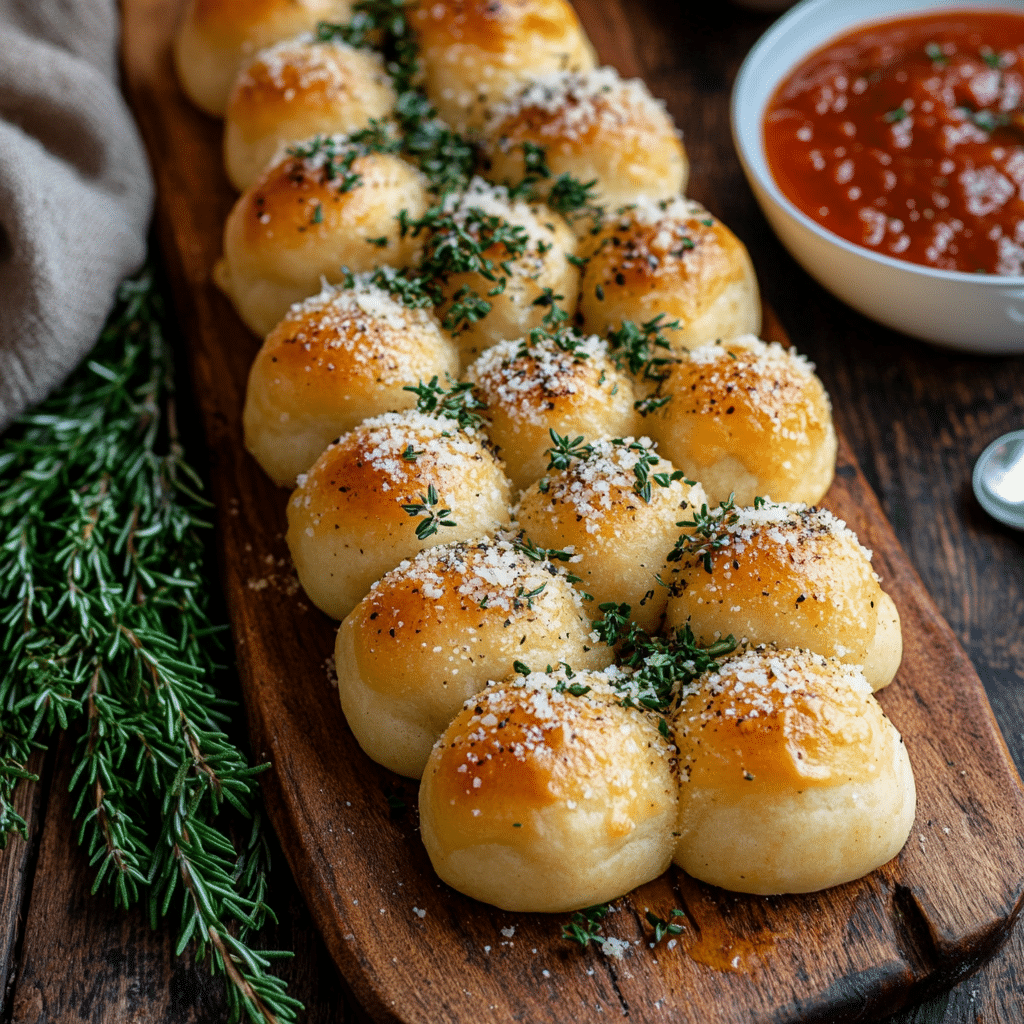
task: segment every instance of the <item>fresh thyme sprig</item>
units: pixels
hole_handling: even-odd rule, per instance
[[[578,557],[573,552],[563,550],[538,547],[532,539],[521,536],[512,541],[514,547],[533,561],[556,561],[571,562]]]
[[[473,382],[450,382],[450,388],[442,387],[436,374],[426,385],[422,381],[416,386],[407,386],[402,389],[417,394],[417,411],[424,413],[444,416],[456,421],[463,430],[476,429],[482,424],[484,419],[479,410],[486,410],[486,403],[481,400],[475,391]]]
[[[720,503],[717,508],[710,510],[704,503],[699,512],[695,510],[691,519],[677,522],[676,526],[689,528],[692,532],[680,535],[667,557],[669,561],[680,561],[685,557],[691,557],[702,561],[706,572],[710,574],[713,570],[712,553],[729,544],[728,528],[738,522],[739,514],[735,507],[734,496],[730,495],[728,500]],[[761,508],[764,503],[764,498],[755,498],[755,508]]]
[[[417,164],[428,179],[434,191],[440,195],[465,188],[472,175],[476,159],[472,146],[460,135],[452,130],[438,117],[435,109],[421,92],[411,89],[399,95],[396,107],[396,117],[404,134],[403,145],[404,151]]]
[[[472,175],[475,159],[473,148],[464,138],[450,129],[438,116],[435,108],[418,88],[419,68],[418,48],[406,15],[406,0],[362,0],[354,5],[352,18],[348,26],[333,26],[322,23],[318,31],[332,38],[339,38],[355,46],[376,44],[383,54],[397,94],[395,117],[402,134],[401,148],[421,169],[438,195],[465,187]]]
[[[435,488],[432,484],[428,486],[426,495],[420,494],[418,503],[402,504],[402,508],[411,517],[424,516],[423,521],[417,524],[415,533],[418,540],[424,540],[438,533],[440,527],[454,527],[458,524],[449,518],[453,511],[448,508],[437,508],[440,500]]]
[[[568,468],[574,459],[585,459],[593,453],[593,446],[585,442],[582,435],[572,438],[568,435],[561,436],[552,428],[548,430],[553,443],[546,452],[549,456],[548,470],[563,470]]]
[[[568,924],[562,927],[562,938],[577,942],[581,947],[587,947],[591,941],[600,942],[606,938],[603,932],[601,923],[610,910],[610,904],[606,903],[590,907],[573,913]]]
[[[654,928],[654,944],[658,943],[667,935],[675,936],[682,934],[685,926],[675,923],[674,918],[685,917],[685,911],[675,908],[670,911],[670,918],[666,920],[649,910],[645,915],[645,919]]]
[[[226,730],[233,706],[219,690],[220,629],[209,620],[200,482],[185,460],[175,425],[172,366],[162,329],[160,298],[148,274],[123,285],[116,308],[91,358],[54,397],[16,423],[0,443],[0,784],[0,841],[26,826],[10,805],[13,788],[24,777],[28,751],[48,745],[61,728],[78,730],[72,786],[81,841],[96,871],[94,888],[109,887],[119,907],[143,901],[153,924],[174,911],[179,917],[178,952],[193,942],[200,956],[210,951],[213,969],[225,977],[229,1020],[292,1022],[300,1005],[268,969],[275,954],[255,950],[249,939],[272,914],[264,903],[268,857],[262,836],[254,769]],[[233,823],[250,818],[247,843],[232,842]]]
[[[442,324],[448,332],[457,333],[486,316],[492,306],[488,300],[503,292],[508,278],[512,274],[511,261],[523,255],[529,246],[529,235],[525,228],[472,205],[471,199],[464,202],[450,199],[431,208],[420,219],[400,218],[402,234],[427,234],[418,270],[424,289],[434,294],[439,305],[444,299],[444,286],[454,274],[475,274],[491,285],[483,295],[465,284],[456,291],[442,317]]]
[[[625,369],[634,376],[643,380],[662,381],[668,377],[668,367],[677,360],[671,355],[671,347],[663,331],[679,328],[679,320],[666,322],[665,314],[659,314],[654,318],[639,325],[632,321],[623,321],[620,327],[609,332],[607,337],[609,350],[613,360],[620,369]]]
[[[611,646],[618,645],[620,664],[634,670],[613,684],[622,696],[622,704],[665,713],[672,709],[682,687],[716,665],[717,660],[735,649],[736,641],[731,635],[707,648],[698,645],[688,625],[678,629],[667,637],[649,634],[630,619],[630,605],[610,602],[598,606],[604,617],[592,624],[601,641]]]
[[[332,136],[318,135],[307,141],[291,146],[286,151],[289,156],[312,163],[315,167],[322,168],[326,181],[337,182],[337,190],[342,193],[349,192],[361,184],[362,178],[358,172],[352,171],[352,166],[356,159],[370,151],[365,145],[350,141],[346,136]]]
[[[524,141],[522,145],[524,161],[524,179],[515,188],[514,193],[517,197],[540,198],[553,210],[571,219],[592,218],[596,226],[603,217],[605,211],[595,200],[597,179],[584,182],[565,172],[554,178],[547,162],[546,149],[530,141]],[[545,188],[540,187],[543,181]]]

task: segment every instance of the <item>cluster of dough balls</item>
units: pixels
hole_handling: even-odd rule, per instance
[[[422,837],[439,876],[463,892],[510,910],[564,911],[603,902],[659,875],[673,860],[698,879],[758,894],[814,890],[860,876],[893,857],[914,820],[913,780],[903,743],[870,694],[894,677],[902,651],[898,615],[854,535],[816,504],[831,483],[837,449],[827,395],[804,358],[761,340],[757,281],[743,244],[709,212],[685,196],[688,157],[669,115],[642,84],[595,65],[594,53],[567,0],[434,0],[410,5],[406,15],[421,56],[421,87],[441,118],[476,146],[480,174],[464,190],[440,195],[399,145],[400,100],[379,53],[341,41],[350,0],[190,0],[174,48],[182,87],[201,108],[225,118],[224,165],[240,195],[227,221],[216,279],[246,324],[265,339],[251,369],[244,416],[246,446],[275,481],[290,488],[287,543],[307,596],[340,624],[336,647],[340,700],[357,742],[380,764],[421,781]],[[688,629],[705,648],[735,635],[741,651],[677,692],[672,709],[645,711],[644,670],[622,669],[594,626],[601,606],[629,607],[632,621],[650,634]],[[433,310],[401,301],[401,279],[467,239],[478,249],[476,266],[443,275]],[[469,318],[455,310],[467,294],[486,299]],[[472,387],[478,407],[460,415],[458,393]],[[590,188],[568,217],[565,196]]]

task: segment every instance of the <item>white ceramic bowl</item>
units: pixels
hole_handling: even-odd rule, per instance
[[[781,17],[753,48],[741,68],[733,90],[731,112],[734,141],[751,188],[767,219],[796,260],[829,291],[865,315],[911,336],[956,349],[990,354],[1024,352],[1024,277],[1005,277],[937,270],[888,257],[846,241],[802,213],[781,192],[769,172],[764,150],[762,125],[765,108],[777,85],[803,57],[832,39],[863,23],[889,19],[912,13],[957,8],[1023,10],[1019,0],[806,0]]]

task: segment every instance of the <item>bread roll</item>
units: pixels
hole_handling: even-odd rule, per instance
[[[837,449],[829,398],[807,359],[775,343],[769,345],[747,334],[731,341],[708,343],[693,349],[672,367],[658,392],[671,399],[645,418],[644,429],[659,445],[659,449],[690,477],[701,481],[710,502],[717,504],[734,495],[737,505],[752,505],[756,496],[770,497],[778,501],[814,504],[822,498],[833,479]]]
[[[465,701],[483,689],[489,681],[514,675],[516,662],[539,669],[566,663],[577,669],[606,667],[613,659],[612,649],[593,640],[589,611],[575,589],[550,562],[531,559],[506,538],[436,546],[387,573],[345,619],[337,635],[336,660],[340,698],[349,725],[364,751],[374,760],[399,774],[420,778],[435,740],[444,732]]]
[[[859,668],[803,651],[761,648],[729,659],[690,688],[674,719],[680,771],[680,809],[675,862],[693,877],[728,889],[762,895],[815,891],[859,878],[892,859],[903,846],[915,821],[916,793],[910,761],[900,735],[882,712]]]
[[[593,596],[594,610],[607,601],[630,605],[633,620],[650,633],[659,629],[668,597],[668,588],[657,579],[666,572],[667,556],[680,532],[676,522],[689,518],[705,500],[703,491],[673,477],[676,467],[654,454],[650,438],[629,438],[594,441],[587,456],[573,459],[566,469],[553,470],[525,491],[516,510],[516,520],[529,538],[542,548],[571,551],[582,558],[571,569],[582,580],[581,587]],[[649,478],[650,494],[647,500],[640,494],[642,478]],[[662,477],[666,485],[656,482],[654,476]]]
[[[800,505],[766,503],[761,507],[719,512],[712,524],[682,547],[670,573],[671,591],[665,620],[674,628],[689,624],[699,644],[706,646],[731,633],[740,641],[810,649],[819,654],[863,667],[868,682],[877,690],[894,678],[903,652],[898,612],[870,566],[871,555],[844,524],[829,512]]]
[[[311,34],[279,43],[263,51],[241,72],[233,87],[225,113],[224,156],[228,176],[237,191],[244,191],[258,178],[285,144],[320,135],[346,134],[366,127],[371,119],[384,119],[394,109],[396,98],[380,54],[366,49],[357,49],[340,42],[316,42]]]
[[[348,272],[370,271],[383,264],[399,267],[410,265],[417,256],[419,241],[399,230],[398,214],[405,209],[411,217],[421,217],[428,204],[423,174],[396,156],[362,151],[340,136],[318,137],[290,150],[288,155],[265,172],[237,201],[225,224],[224,256],[215,269],[216,280],[233,302],[244,322],[258,335],[267,335],[294,303],[320,292],[322,280],[339,284]]]
[[[560,70],[584,71],[594,67],[594,53],[570,4],[564,0],[419,0],[408,14],[417,38],[424,77],[423,87],[442,117],[460,132],[482,126],[491,104],[514,86],[544,72]]]
[[[300,581],[311,601],[328,615],[342,620],[386,572],[423,549],[443,543],[482,537],[508,523],[510,486],[500,461],[480,438],[460,428],[455,420],[410,410],[369,419],[325,450],[298,485],[289,502],[287,541]],[[419,512],[409,512],[404,506],[417,507]]]
[[[475,383],[477,395],[486,403],[487,431],[500,450],[513,485],[521,491],[541,478],[547,469],[552,429],[559,435],[592,437],[609,436],[625,437],[639,434],[640,417],[634,408],[634,392],[629,378],[609,358],[605,344],[595,336],[585,339],[572,333],[556,337],[547,334],[501,343],[490,348],[466,370],[466,378]]]
[[[448,195],[443,204],[445,224],[434,232],[429,245],[434,249],[459,246],[462,233],[470,235],[478,243],[493,235],[496,226],[504,231],[513,228],[518,241],[512,241],[513,249],[499,242],[487,247],[483,254],[491,269],[451,274],[443,287],[446,300],[439,311],[443,318],[462,291],[468,289],[490,304],[490,310],[480,319],[455,330],[464,368],[491,345],[503,340],[524,337],[531,329],[540,327],[551,311],[551,304],[542,300],[548,290],[568,319],[575,313],[580,271],[568,258],[576,255],[577,239],[563,218],[541,204],[529,204],[521,200],[511,201],[505,188],[474,177],[465,193]]]
[[[318,21],[347,22],[351,16],[352,0],[189,0],[173,43],[174,64],[183,89],[192,102],[215,117],[223,116],[231,88],[239,72],[260,49],[314,27]]]
[[[560,71],[541,75],[510,94],[496,106],[483,131],[482,142],[490,178],[515,185],[527,176],[524,143],[542,148],[551,177],[536,186],[542,196],[558,176],[565,173],[585,184],[596,181],[593,197],[597,203],[616,208],[642,197],[653,201],[673,199],[686,189],[688,163],[680,137],[662,102],[654,99],[640,80],[622,80],[614,68],[605,67],[582,73]]]
[[[390,411],[412,408],[418,399],[404,388],[425,381],[458,376],[458,359],[454,344],[441,330],[431,312],[406,307],[363,276],[350,288],[326,288],[320,294],[292,307],[278,326],[269,334],[250,369],[243,419],[246,447],[277,485],[294,486],[297,475],[307,470],[331,441],[356,427],[362,420]]]
[[[598,232],[586,240],[581,254],[589,259],[582,278],[578,312],[583,330],[604,335],[627,320],[640,324],[664,314],[664,334],[676,350],[688,349],[717,338],[728,338],[760,331],[761,313],[756,278],[746,249],[730,230],[695,202],[679,198],[665,202],[642,201],[609,218]],[[668,327],[675,320],[679,327]]]
[[[535,674],[489,688],[466,706],[433,749],[420,788],[420,833],[439,878],[467,895],[510,911],[566,912],[610,900],[662,874],[671,860],[678,793],[669,746],[656,727],[657,716],[621,706],[602,673]]]

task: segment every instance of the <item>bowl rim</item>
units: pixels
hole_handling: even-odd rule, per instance
[[[765,109],[778,84],[804,57],[860,25],[877,24],[911,14],[908,10],[895,10],[888,17],[858,13],[859,4],[850,0],[802,0],[777,20],[761,35],[743,60],[734,82],[730,100],[730,123],[734,146],[745,171],[787,215],[824,242],[842,249],[852,256],[865,258],[883,267],[949,283],[968,284],[985,288],[1024,288],[1024,275],[1002,275],[991,273],[956,271],[932,267],[886,255],[849,241],[820,224],[797,207],[780,189],[771,173],[764,150],[763,118]],[[754,123],[754,130],[750,134],[756,141],[755,160],[751,159],[740,124],[740,103],[745,94],[751,92],[756,66],[767,50],[822,6],[841,4],[850,15],[847,24],[820,41],[804,48],[801,56],[772,76],[769,87],[755,86],[758,92],[765,92],[763,101],[754,103],[754,111],[744,105],[744,113],[757,115],[744,119]],[[1024,5],[988,0],[910,0],[921,3],[920,13],[969,9],[978,12],[1017,10],[1024,16]]]

